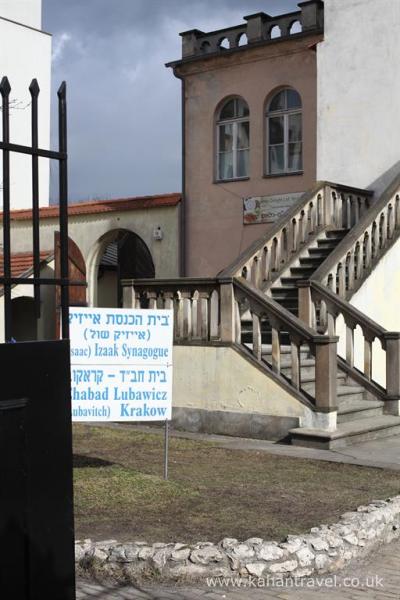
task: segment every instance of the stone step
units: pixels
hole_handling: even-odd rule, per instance
[[[290,270],[291,275],[297,278],[297,277],[301,277],[304,279],[308,279],[309,276],[315,271],[315,267],[313,265],[309,266],[292,267]]]
[[[330,254],[331,250],[330,248],[323,248],[319,247],[317,248],[309,248],[308,252],[311,257],[317,257],[323,259],[324,259]]]
[[[382,415],[338,424],[337,429],[331,432],[315,428],[297,428],[290,430],[291,440],[291,444],[299,446],[326,449],[340,448],[363,442],[389,437],[400,433],[400,417],[389,415]]]
[[[340,378],[338,387],[337,388],[337,395],[338,403],[343,402],[350,402],[363,401],[365,396],[365,389],[359,386],[341,385],[340,383],[344,383],[343,378]],[[308,393],[313,397],[315,397],[315,381],[306,382],[302,385],[302,389]]]
[[[337,423],[342,423],[367,418],[381,416],[383,413],[384,403],[378,400],[374,401],[364,400],[363,401],[339,402],[337,418]]]
[[[301,380],[302,384],[311,383],[315,383],[315,363],[310,366],[305,366],[301,360]],[[283,363],[283,365],[281,360],[281,371],[285,376],[290,376],[291,372],[291,364]],[[337,376],[338,385],[343,387],[347,376],[345,373],[338,371]]]
[[[320,248],[328,249],[328,248],[332,250],[336,247],[339,241],[339,240],[332,239],[326,238],[328,239],[321,239],[317,240],[317,246]]]

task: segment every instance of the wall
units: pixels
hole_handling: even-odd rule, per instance
[[[305,426],[311,423],[313,417],[309,409],[279,386],[275,381],[248,361],[232,347],[204,346],[174,346],[173,417],[176,425],[188,430],[271,439],[279,439],[285,436],[290,428],[298,426],[300,418]]]
[[[10,96],[11,107],[10,114],[10,141],[17,144],[30,145],[31,141],[31,112],[30,107],[31,97],[28,89],[32,79],[37,78],[40,87],[39,104],[39,146],[45,149],[49,149],[50,139],[50,94],[51,72],[51,36],[40,31],[21,25],[0,18],[0,77],[6,75],[9,79],[12,89]],[[12,209],[31,207],[31,157],[12,153],[10,179],[11,205]],[[39,159],[40,204],[46,206],[49,202],[49,161],[45,159]]]
[[[351,304],[389,331],[400,331],[399,309],[400,287],[400,273],[398,263],[398,259],[400,252],[400,241],[399,239],[384,256],[360,288],[351,299]],[[373,348],[373,378],[382,385],[386,386],[386,353],[382,350],[379,342],[375,340]],[[358,368],[363,369],[363,346],[361,332],[357,330],[355,336],[355,363]],[[341,337],[340,354],[345,355],[345,342],[344,326],[339,323],[337,330]]]
[[[173,278],[179,276],[179,206],[85,215],[72,215],[69,219],[69,235],[76,243],[83,255],[86,262],[89,285],[88,293],[90,302],[96,304],[94,297],[93,282],[97,282],[97,262],[101,257],[104,245],[101,241],[102,237],[112,230],[125,229],[129,230],[140,236],[149,248],[155,267],[156,277],[167,278]],[[12,224],[12,253],[31,251],[32,245],[32,231],[31,220],[14,220]],[[54,248],[54,232],[59,229],[57,219],[49,218],[41,218],[40,236],[41,250],[48,250],[50,254]],[[161,241],[153,239],[153,229],[160,225],[164,235]]]
[[[0,0],[0,16],[33,28],[41,29],[42,0]]]
[[[284,41],[202,61],[185,63],[175,68],[175,73],[185,78],[186,176],[185,198],[186,202],[187,276],[212,276],[232,262],[251,242],[261,236],[267,230],[268,225],[243,225],[243,201],[244,197],[306,191],[315,183],[316,107],[316,60],[314,50],[309,47],[320,38],[308,36],[294,40]],[[301,95],[303,104],[304,160],[304,175],[264,178],[264,156],[265,102],[272,91],[283,86],[291,86],[297,89]],[[250,111],[250,179],[245,181],[214,183],[215,139],[215,111],[222,100],[231,95],[240,95],[247,101]]]
[[[399,67],[400,41],[398,33],[400,25],[400,2],[396,0],[325,0],[325,38],[318,48],[318,143],[317,178],[356,186],[382,190],[388,179],[381,177],[396,164],[399,171],[399,154],[398,133],[400,129],[400,112],[397,107],[400,90]]]

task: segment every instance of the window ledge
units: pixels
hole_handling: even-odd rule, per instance
[[[263,177],[268,179],[271,178],[275,178],[293,176],[300,176],[304,175],[304,171],[297,171],[293,172],[287,172],[272,174],[264,174]]]
[[[229,183],[234,182],[243,181],[247,181],[251,178],[247,176],[248,177],[241,177],[229,179],[214,179],[213,182],[215,184]]]

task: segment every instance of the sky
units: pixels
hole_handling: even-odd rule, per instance
[[[43,29],[53,34],[52,94],[53,106],[52,122],[56,125],[56,91],[61,81],[66,80],[68,92],[69,182],[70,202],[167,193],[181,191],[181,132],[180,81],[173,76],[172,70],[165,67],[164,63],[181,58],[181,40],[179,32],[195,28],[205,31],[209,31],[240,24],[243,16],[261,11],[274,15],[296,10],[297,4],[294,0],[43,0]],[[51,171],[52,197],[57,181],[57,171]],[[54,127],[52,135],[55,147],[57,131]]]

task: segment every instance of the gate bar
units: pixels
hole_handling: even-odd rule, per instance
[[[59,160],[59,202],[60,206],[59,210],[60,228],[60,262],[61,280],[67,280],[69,276],[68,245],[68,186],[67,163],[67,123],[66,100],[66,83],[63,81],[57,93],[59,101],[59,153],[66,157]],[[61,309],[62,337],[65,339],[69,338],[69,284],[64,281],[61,284]]]
[[[4,275],[8,279],[11,275],[11,260],[10,237],[10,158],[8,150],[4,150],[3,153],[3,247]],[[7,77],[3,77],[0,84],[0,93],[2,97],[2,138],[4,143],[9,144],[9,97],[11,89],[9,81]],[[4,284],[4,324],[5,342],[11,341],[11,285],[5,281]]]
[[[39,187],[39,178],[38,165],[39,159],[37,155],[32,154],[32,205],[33,259],[33,270],[35,283],[34,284],[34,299],[36,319],[40,318],[41,312],[41,307],[40,298],[41,294],[39,281],[40,275],[40,240]],[[38,97],[40,90],[37,80],[33,79],[29,88],[32,100],[31,105],[31,113],[32,149],[38,150]]]

